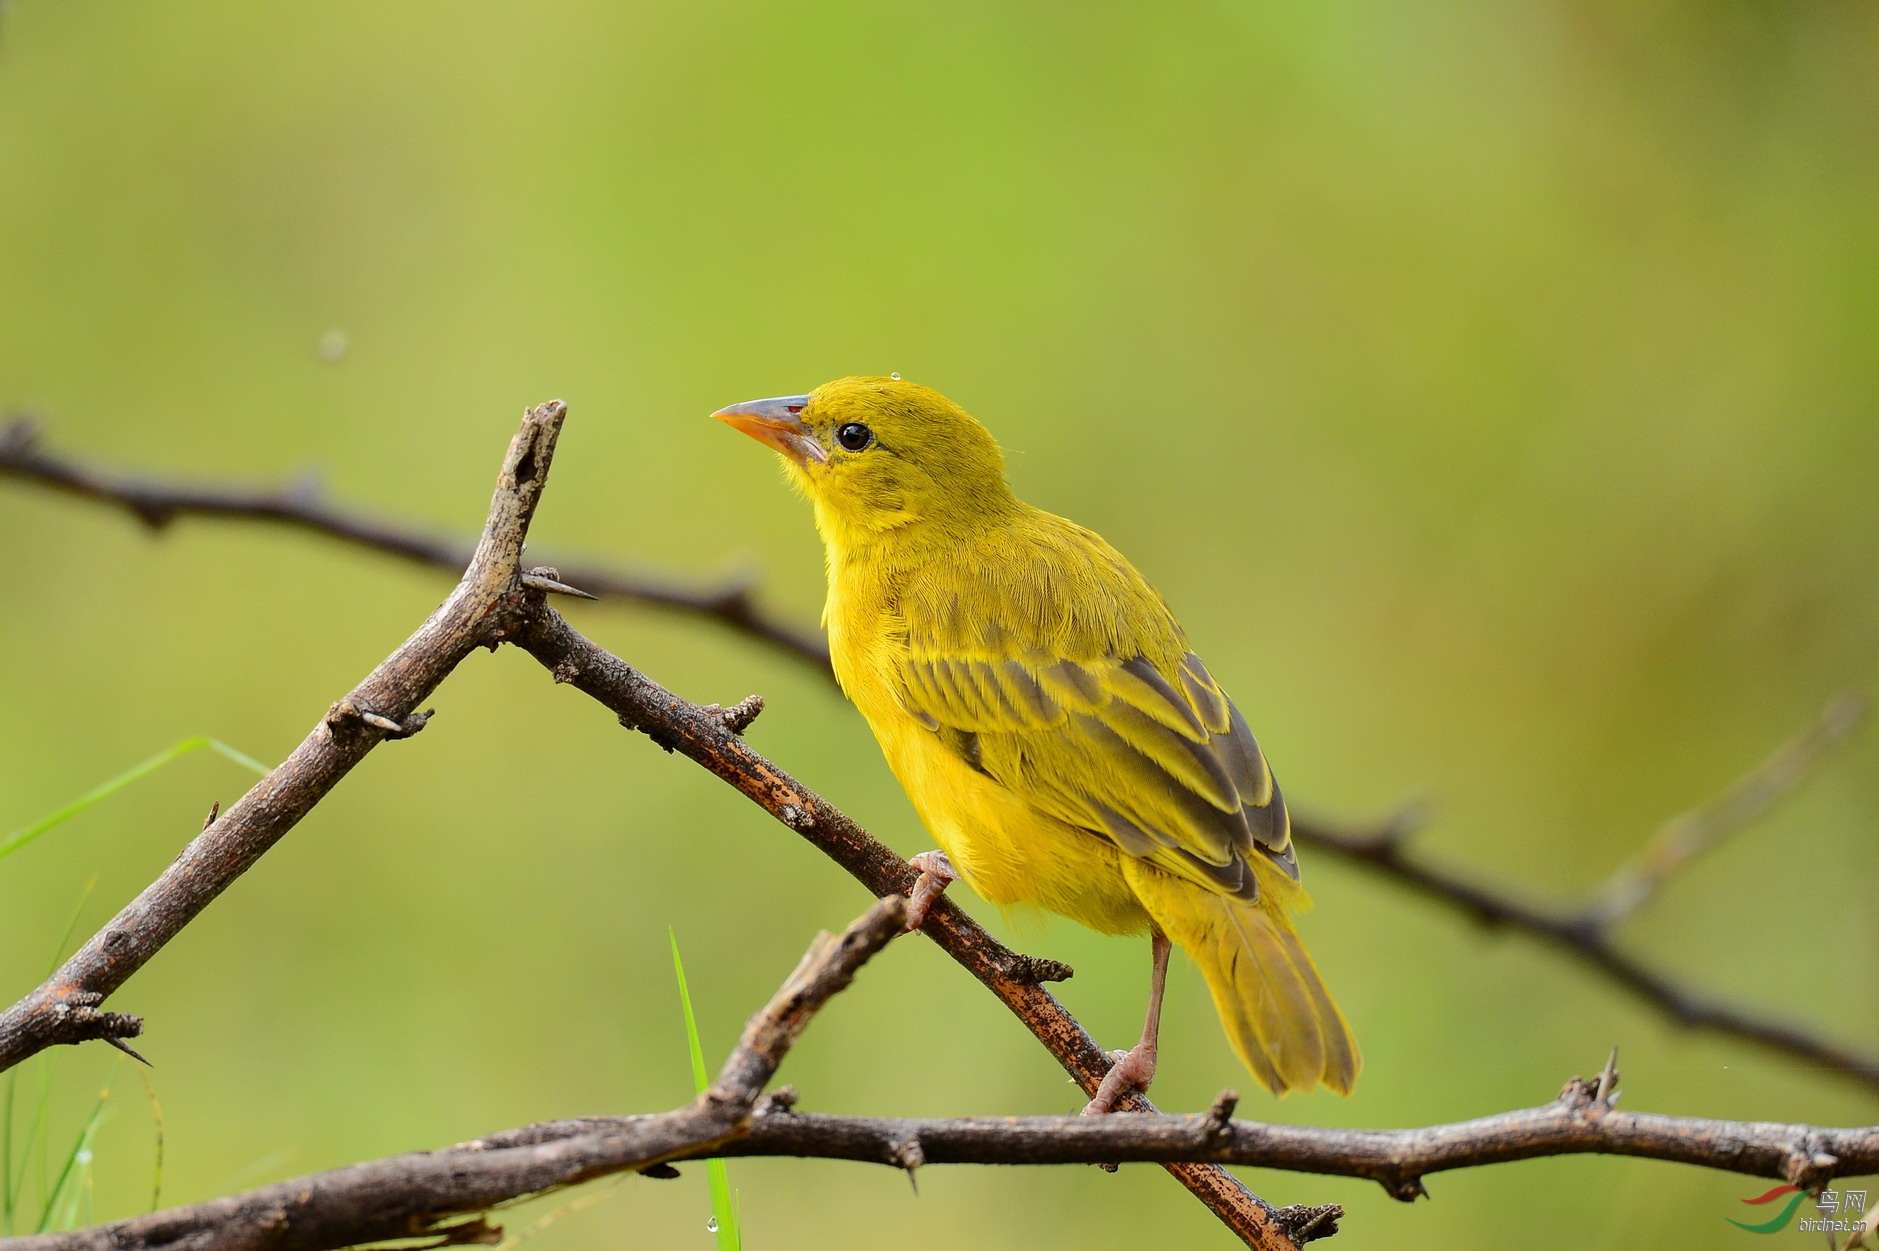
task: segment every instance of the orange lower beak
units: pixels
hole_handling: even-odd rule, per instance
[[[826,450],[808,432],[798,416],[811,400],[807,394],[751,401],[723,408],[711,414],[716,418],[783,454],[799,465],[827,463],[828,457]]]

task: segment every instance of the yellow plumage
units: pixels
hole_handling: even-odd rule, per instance
[[[1035,905],[1109,934],[1160,930],[1201,966],[1231,1043],[1268,1090],[1351,1089],[1361,1064],[1354,1039],[1293,929],[1289,914],[1304,905],[1283,798],[1244,721],[1201,662],[1162,599],[1121,555],[1091,531],[1020,502],[1007,488],[998,446],[978,423],[935,391],[896,379],[846,378],[800,396],[726,409],[721,416],[782,451],[793,478],[813,502],[828,561],[827,624],[837,679],[863,714],[932,835],[973,890],[998,905]]]

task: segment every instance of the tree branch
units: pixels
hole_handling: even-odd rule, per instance
[[[682,754],[717,775],[842,866],[876,896],[908,894],[918,875],[906,861],[821,797],[749,747],[738,735],[756,713],[738,716],[686,701],[580,635],[538,597],[532,597],[509,639],[532,654],[560,682],[570,684],[608,708],[625,727],[643,732],[662,748]],[[1110,1057],[1041,983],[1067,979],[1073,971],[1060,963],[1021,955],[1005,947],[944,896],[929,913],[922,930],[997,996],[1059,1061],[1086,1092],[1093,1094],[1111,1065]],[[1294,1245],[1281,1214],[1218,1167],[1203,1163],[1170,1163],[1167,1169],[1252,1247],[1288,1248]],[[1153,1105],[1137,1093],[1118,1104],[1127,1111],[1153,1111]]]
[[[1874,1131],[1682,1120],[1613,1112],[1610,1069],[1596,1085],[1575,1081],[1554,1105],[1458,1125],[1380,1134],[1229,1123],[1229,1099],[1205,1119],[1160,1117],[1138,1096],[1124,1104],[1139,1114],[1111,1119],[925,1122],[770,1116],[734,1147],[698,1105],[663,1115],[593,1123],[573,1137],[536,1126],[435,1155],[399,1157],[410,1193],[447,1201],[414,1210],[370,1164],[319,1176],[307,1194],[276,1188],[146,1219],[143,1245],[223,1246],[210,1227],[285,1231],[304,1217],[329,1230],[392,1213],[403,1232],[359,1235],[477,1241],[489,1232],[480,1219],[449,1227],[440,1220],[538,1190],[690,1153],[835,1154],[916,1168],[923,1161],[1162,1162],[1250,1245],[1282,1251],[1334,1231],[1339,1208],[1273,1210],[1217,1166],[1228,1161],[1374,1177],[1402,1198],[1418,1193],[1423,1172],[1575,1150],[1645,1155],[1806,1182],[1872,1169]],[[828,803],[745,745],[738,736],[762,709],[756,696],[730,709],[687,703],[580,636],[543,601],[570,581],[626,597],[705,613],[827,668],[820,644],[745,621],[723,596],[662,597],[630,579],[615,585],[604,572],[521,571],[518,561],[564,411],[558,402],[533,411],[511,448],[484,533],[455,592],[418,632],[333,710],[292,756],[185,850],[184,856],[38,990],[0,1016],[0,1070],[50,1045],[100,1037],[122,1047],[142,1023],[98,1006],[291,827],[377,742],[423,728],[417,705],[475,646],[511,641],[660,744],[705,766],[833,858],[877,895],[900,895],[915,880],[912,868]],[[1528,906],[1404,856],[1405,825],[1366,835],[1300,822],[1298,836],[1490,922],[1523,929],[1553,942],[1684,1021],[1748,1038],[1879,1085],[1879,1063],[1691,994],[1614,949],[1609,932],[1682,865],[1783,796],[1857,717],[1838,704],[1814,731],[1781,751],[1721,800],[1666,831],[1585,910],[1564,916]],[[0,471],[124,507],[155,527],[182,513],[237,515],[294,524],[443,568],[464,565],[464,553],[385,524],[358,521],[300,494],[178,488],[100,474],[38,453],[24,425],[0,437]],[[949,901],[931,912],[925,931],[1001,999],[1089,1092],[1099,1083],[1110,1059],[1040,983],[1069,977],[1068,967],[1007,950]],[[721,1080],[739,1089],[760,1089],[782,1053],[749,1034],[734,1059],[753,1066]],[[785,1048],[813,1007],[772,1035]],[[481,1153],[475,1168],[435,1162],[459,1152]],[[161,1224],[203,1213],[201,1226]],[[280,1214],[297,1202],[329,1206]]]
[[[1293,814],[1297,841],[1364,865],[1388,879],[1484,923],[1528,933],[1574,957],[1687,1027],[1705,1029],[1786,1054],[1879,1090],[1879,1057],[1829,1042],[1808,1027],[1703,996],[1619,949],[1610,933],[1618,921],[1634,913],[1688,860],[1763,811],[1798,784],[1826,750],[1853,730],[1861,704],[1848,697],[1830,706],[1817,727],[1778,752],[1714,805],[1668,824],[1633,862],[1614,874],[1598,899],[1576,914],[1541,907],[1404,854],[1405,822],[1378,832],[1354,831]],[[22,418],[0,435],[0,473],[126,509],[155,529],[182,515],[224,516],[271,521],[312,531],[452,572],[464,566],[463,549],[404,524],[367,519],[322,502],[305,490],[183,485],[99,470],[39,449],[34,424]],[[562,566],[562,579],[595,594],[704,616],[828,673],[826,644],[810,632],[778,621],[757,610],[748,583],[693,591],[602,568]],[[111,1030],[74,1001],[75,1029]]]
[[[631,675],[636,693],[657,692],[670,704],[664,713],[649,707],[637,715],[661,743],[660,716],[682,714],[687,726],[731,738],[762,710],[755,697],[729,710],[686,705],[581,638],[545,605],[545,592],[564,588],[557,570],[520,571],[522,544],[547,472],[565,409],[558,401],[533,411],[509,451],[483,537],[456,591],[406,643],[333,709],[290,758],[205,829],[166,872],[35,992],[0,1016],[0,1071],[51,1045],[103,1038],[125,1049],[143,1025],[137,1018],[98,1011],[99,1005],[310,810],[379,740],[417,733],[428,716],[412,710],[474,647],[510,640],[520,628],[562,649],[562,660],[548,662],[558,676],[575,674],[577,659],[601,676]],[[1108,1068],[1108,1058],[1036,980],[1070,975],[1067,966],[1012,954],[955,909],[948,909],[956,957],[965,952],[988,981],[1088,1087]],[[1217,1166],[1170,1165],[1175,1175],[1249,1245],[1273,1251],[1296,1251],[1282,1215]],[[803,789],[794,809],[784,798],[773,811],[804,831],[820,819],[853,833],[849,859],[874,863],[866,880],[911,882],[911,868],[818,798]],[[760,764],[784,795],[794,782],[753,754],[742,765]],[[896,895],[905,885],[875,891]]]
[[[1524,931],[1601,974],[1678,1023],[1750,1042],[1847,1078],[1879,1092],[1879,1058],[1826,1040],[1804,1025],[1756,1013],[1699,992],[1649,967],[1616,944],[1609,900],[1629,882],[1629,870],[1620,870],[1589,904],[1576,911],[1546,909],[1410,856],[1404,850],[1414,826],[1413,816],[1387,824],[1380,833],[1346,831],[1317,821],[1294,820],[1293,835],[1300,842],[1369,868],[1413,891],[1470,914],[1483,925]],[[1793,762],[1800,744],[1816,760],[1825,744],[1819,743],[1829,732],[1845,737],[1855,697],[1843,697],[1830,705],[1821,723],[1780,750],[1713,807],[1700,812],[1733,812],[1736,816],[1704,818],[1700,837],[1674,832],[1693,829],[1681,819],[1668,823],[1669,839],[1654,840],[1653,846],[1674,842],[1678,849],[1671,864],[1671,855],[1643,861],[1668,866],[1645,890],[1650,893],[1693,856],[1751,818],[1742,814],[1751,806],[1739,797],[1754,795],[1754,816],[1800,781],[1799,769],[1777,782],[1769,780],[1776,767]]]
[[[180,516],[252,519],[310,531],[456,575],[466,568],[472,549],[407,523],[364,516],[326,502],[309,482],[268,489],[226,484],[190,484],[102,470],[45,450],[39,445],[37,424],[22,416],[0,431],[0,477],[8,476],[125,510],[153,530],[162,530]],[[783,621],[758,607],[749,579],[735,579],[716,586],[691,586],[601,566],[560,564],[563,579],[603,600],[619,600],[712,620],[738,633],[827,672],[829,651],[819,633]]]
[[[1641,908],[1692,860],[1761,817],[1804,783],[1832,750],[1849,740],[1865,719],[1869,703],[1862,694],[1849,692],[1832,699],[1814,723],[1782,745],[1713,802],[1672,819],[1657,831],[1634,858],[1613,873],[1585,909],[1585,920],[1610,930]]]
[[[711,1152],[718,1156],[779,1155],[848,1159],[904,1168],[910,1156],[931,1164],[1054,1164],[1188,1160],[1370,1179],[1402,1201],[1426,1195],[1421,1178],[1436,1172],[1558,1155],[1601,1154],[1663,1160],[1815,1187],[1830,1180],[1879,1172],[1879,1127],[1838,1129],[1765,1122],[1738,1122],[1621,1111],[1594,1099],[1594,1083],[1574,1079],[1552,1104],[1457,1123],[1405,1130],[1352,1130],[1219,1119],[1211,1116],[1151,1116],[1000,1118],[917,1120],[788,1114],[762,1117],[748,1135]]]
[[[0,1071],[50,1046],[101,1038],[117,1041],[140,1034],[143,1022],[133,1016],[99,1011],[100,1005],[283,836],[382,740],[417,733],[428,718],[417,706],[466,655],[499,637],[502,604],[518,591],[518,560],[549,468],[566,407],[556,400],[529,412],[508,450],[480,540],[455,590],[415,633],[330,710],[290,757],[203,830],[162,874],[35,991],[0,1015]]]
[[[81,1231],[0,1241],[6,1251],[329,1251],[371,1240],[432,1237],[433,1243],[495,1242],[501,1235],[482,1216],[499,1205],[630,1168],[671,1178],[670,1161],[729,1156],[785,1156],[870,1162],[911,1172],[930,1164],[1029,1165],[1210,1162],[1370,1179],[1401,1201],[1427,1196],[1423,1178],[1435,1172],[1561,1155],[1606,1154],[1670,1161],[1817,1188],[1837,1178],[1879,1173],[1879,1127],[1845,1129],[1676,1117],[1616,1110],[1613,1068],[1593,1080],[1573,1078],[1551,1104],[1461,1122],[1408,1130],[1374,1131],[1283,1125],[1231,1120],[1235,1096],[1226,1091],[1207,1113],[1191,1116],[1136,1114],[1015,1118],[892,1119],[795,1113],[786,1097],[757,1102],[757,1095],[813,1012],[847,984],[860,964],[890,940],[905,914],[899,898],[885,899],[837,940],[823,934],[778,996],[751,1023],[715,1086],[684,1109],[658,1115],[577,1119],[522,1127],[432,1153],[414,1153],[308,1176],[239,1195]],[[1339,1208],[1288,1209],[1287,1232],[1301,1243],[1333,1233]]]
[[[188,1207],[70,1233],[1,1240],[9,1248],[61,1248],[67,1251],[126,1251],[130,1248],[172,1248],[193,1251],[261,1251],[265,1248],[330,1249],[383,1240],[434,1237],[437,1244],[494,1242],[501,1236],[480,1215],[503,1203],[629,1169],[644,1167],[683,1152],[714,1149],[747,1131],[759,1094],[816,1012],[851,983],[858,969],[898,934],[905,920],[904,900],[882,900],[838,937],[822,933],[768,1005],[752,1018],[715,1083],[687,1107],[659,1115],[614,1120],[587,1133],[507,1143],[487,1139],[438,1152],[412,1153],[339,1169]]]

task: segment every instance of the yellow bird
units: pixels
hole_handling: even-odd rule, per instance
[[[828,593],[824,615],[837,679],[864,716],[941,852],[919,855],[911,929],[956,876],[998,906],[1035,905],[1109,934],[1151,934],[1154,966],[1142,1042],[1119,1057],[1086,1112],[1102,1112],[1152,1080],[1170,939],[1201,966],[1231,1044],[1258,1081],[1276,1094],[1322,1086],[1348,1094],[1362,1065],[1356,1043],[1290,921],[1305,902],[1283,797],[1243,718],[1196,655],[1163,599],[1124,557],[1093,532],[1019,501],[1007,485],[1000,447],[980,423],[936,391],[895,377],[844,377],[809,394],[738,403],[713,415],[780,452],[791,480],[810,498],[826,554]]]

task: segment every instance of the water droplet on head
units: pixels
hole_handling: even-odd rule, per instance
[[[707,1232],[716,1233],[719,1227],[715,1215],[708,1219],[706,1226]]]
[[[896,381],[901,380],[901,375],[896,372],[890,374],[890,379]]]

